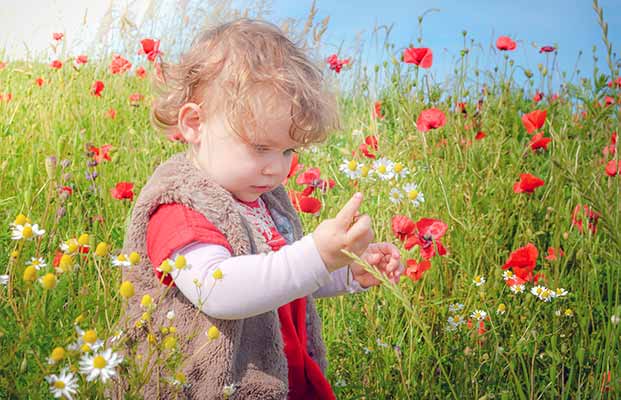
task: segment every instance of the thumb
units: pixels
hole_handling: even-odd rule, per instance
[[[362,193],[358,192],[353,195],[350,199],[337,214],[335,218],[338,224],[345,228],[349,228],[353,221],[362,202],[363,197]]]

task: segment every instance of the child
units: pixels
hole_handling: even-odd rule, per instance
[[[355,194],[333,219],[324,220],[311,234],[303,235],[298,217],[282,184],[289,172],[293,154],[299,147],[324,140],[328,131],[338,126],[335,99],[326,92],[321,72],[277,27],[264,22],[243,19],[219,26],[201,35],[177,65],[162,64],[163,92],[154,105],[153,118],[156,125],[169,133],[175,130],[188,144],[187,152],[177,154],[158,167],[137,198],[125,238],[124,252],[136,251],[142,256],[140,264],[131,268],[124,278],[133,281],[137,295],[129,299],[127,311],[131,324],[149,310],[151,327],[171,325],[165,318],[171,310],[181,352],[188,358],[181,369],[187,380],[181,397],[195,399],[334,399],[334,393],[324,375],[327,363],[314,298],[361,291],[381,283],[358,265],[350,263],[340,249],[353,252],[397,282],[402,271],[398,249],[389,243],[374,243],[370,217],[358,213],[363,195]],[[167,398],[173,396],[165,375],[157,366],[141,394],[146,398]],[[130,333],[147,359],[146,324]],[[185,260],[187,267],[170,272],[162,263],[168,259]],[[157,301],[156,307],[145,308],[140,299],[148,293]],[[220,335],[203,336],[213,326]],[[157,297],[166,288],[166,295]]]

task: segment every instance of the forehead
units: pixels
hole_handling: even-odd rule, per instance
[[[259,144],[274,146],[296,146],[300,144],[290,137],[290,131],[293,123],[292,118],[292,104],[290,100],[276,95],[268,95],[265,94],[254,97],[252,106],[255,121],[251,136],[253,140],[261,142]]]

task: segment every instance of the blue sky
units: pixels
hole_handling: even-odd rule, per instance
[[[545,55],[539,54],[537,45],[558,45],[558,65],[569,74],[573,71],[580,49],[583,53],[578,64],[582,76],[591,76],[593,69],[592,46],[597,45],[598,65],[602,72],[609,73],[600,28],[590,0],[484,0],[468,1],[446,0],[421,0],[415,1],[387,0],[381,1],[359,0],[354,2],[318,0],[316,5],[318,9],[317,20],[330,16],[330,23],[327,35],[328,48],[337,49],[342,42],[352,43],[357,32],[363,32],[367,48],[372,48],[371,34],[374,26],[394,24],[390,41],[398,48],[404,48],[410,43],[415,43],[418,36],[418,16],[430,8],[440,10],[426,15],[423,25],[423,46],[432,48],[434,55],[433,72],[440,81],[452,74],[453,60],[463,47],[462,31],[466,29],[470,38],[483,47],[473,52],[482,67],[502,64],[502,55],[489,49],[499,35],[508,35],[519,43],[517,49],[510,54],[517,64],[535,71],[538,63],[545,63]],[[599,4],[604,10],[604,18],[609,23],[608,36],[613,45],[613,51],[618,52],[621,44],[621,0],[600,0]],[[312,0],[295,1],[273,0],[274,18],[287,16],[300,17],[307,15]],[[369,51],[368,58],[372,64],[378,56]],[[349,56],[345,50],[341,56]]]

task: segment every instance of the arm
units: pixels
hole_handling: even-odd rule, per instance
[[[223,246],[201,243],[194,243],[181,249],[173,254],[183,254],[191,268],[172,272],[173,280],[181,292],[207,315],[221,319],[239,319],[246,318],[273,310],[293,300],[314,292],[322,286],[330,283],[332,279],[318,251],[311,235],[307,235],[302,239],[275,252],[263,254],[232,257],[230,252]],[[212,275],[218,267],[222,272],[224,277],[216,282]],[[200,288],[196,285],[195,281],[200,282]]]

